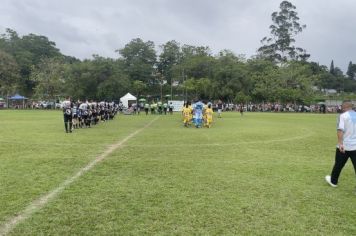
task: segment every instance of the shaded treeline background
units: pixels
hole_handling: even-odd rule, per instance
[[[333,60],[329,66],[320,65],[316,62],[308,61],[309,56],[304,49],[295,46],[295,35],[301,32],[306,26],[299,23],[296,7],[287,1],[282,1],[279,11],[272,12],[271,36],[261,39],[262,46],[256,50],[256,55],[250,58],[246,58],[242,55],[236,55],[227,48],[214,56],[208,46],[181,45],[178,41],[172,40],[157,46],[151,41],[145,41],[139,38],[133,39],[122,48],[117,50],[118,58],[106,58],[96,55],[89,59],[80,60],[71,56],[63,55],[53,42],[43,35],[30,34],[21,36],[14,30],[8,28],[0,37],[0,96],[12,95],[17,92],[31,98],[45,100],[57,99],[69,95],[76,99],[117,100],[128,91],[138,96],[147,96],[153,98],[158,98],[163,95],[171,94],[175,97],[192,99],[197,98],[213,100],[220,99],[237,103],[251,101],[287,102],[310,103],[324,96],[326,90],[334,89],[340,94],[353,94],[356,90],[356,65],[350,61],[347,72],[344,74],[339,67],[335,66]]]

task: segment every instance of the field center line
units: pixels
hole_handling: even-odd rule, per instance
[[[0,236],[4,236],[8,234],[14,228],[20,223],[24,221],[28,218],[34,213],[42,208],[51,200],[58,196],[62,191],[85,173],[93,168],[97,164],[103,160],[109,155],[113,152],[121,147],[129,140],[147,128],[159,118],[159,116],[152,120],[143,127],[133,132],[126,137],[120,141],[114,144],[109,146],[105,151],[84,167],[80,169],[77,173],[62,183],[56,188],[46,194],[35,200],[22,211],[17,213],[16,213],[14,217],[9,219],[3,223],[0,227]]]

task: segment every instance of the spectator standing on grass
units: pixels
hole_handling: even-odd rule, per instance
[[[350,158],[352,162],[354,169],[356,175],[356,112],[352,109],[352,105],[351,101],[344,101],[342,104],[343,113],[339,115],[337,126],[337,130],[338,144],[336,150],[334,167],[333,168],[331,174],[326,176],[325,179],[328,184],[333,187],[337,187],[339,176],[348,159]]]
[[[148,103],[145,103],[144,108],[146,116],[147,115],[148,115],[149,110],[150,106]]]
[[[241,116],[243,116],[243,114],[244,110],[243,111],[244,107],[243,109],[243,105],[242,103],[239,107],[239,111]]]
[[[166,102],[163,104],[163,107],[164,115],[168,114],[167,113],[168,105]]]
[[[223,110],[223,104],[221,100],[219,100],[217,105],[218,113],[218,118],[221,118],[222,108]]]

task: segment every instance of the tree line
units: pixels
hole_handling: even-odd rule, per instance
[[[282,1],[279,11],[272,13],[271,35],[261,40],[262,46],[258,48],[255,56],[248,58],[242,55],[237,55],[229,50],[223,50],[214,56],[208,46],[202,46],[182,45],[174,39],[156,47],[153,41],[145,41],[139,38],[133,39],[122,48],[117,50],[118,58],[108,58],[95,55],[90,59],[80,60],[71,56],[63,55],[53,42],[43,35],[30,34],[21,36],[14,30],[8,28],[0,37],[0,96],[7,96],[18,92],[35,99],[48,100],[56,99],[69,95],[76,99],[117,100],[129,91],[140,97],[160,98],[166,95],[172,94],[180,99],[192,99],[197,98],[209,100],[219,99],[238,103],[250,101],[288,102],[311,103],[327,89],[334,89],[340,92],[354,93],[356,89],[356,64],[349,63],[345,76],[339,67],[335,67],[333,60],[329,68],[308,60],[309,56],[305,49],[295,46],[295,36],[303,31],[306,26],[299,23],[299,18],[294,5],[287,1]]]

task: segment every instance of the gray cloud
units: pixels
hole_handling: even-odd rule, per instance
[[[183,44],[210,46],[214,54],[223,49],[230,49],[238,54],[246,54],[247,58],[255,53],[260,44],[260,40],[269,34],[268,28],[271,23],[271,13],[277,10],[281,0],[223,0],[219,1],[211,0],[80,0],[73,1],[65,0],[60,1],[48,0],[1,0],[0,30],[7,28],[13,28],[21,34],[34,33],[44,35],[56,43],[63,53],[81,58],[87,58],[94,54],[111,57],[118,57],[114,50],[124,47],[131,39],[139,37],[145,40],[150,40],[159,45],[173,39]],[[316,61],[328,66],[333,58],[336,65],[345,70],[349,60],[356,62],[356,46],[354,42],[355,34],[356,16],[353,11],[356,7],[356,1],[352,0],[291,0],[296,7],[302,23],[307,24],[307,29],[297,37],[297,45],[302,46],[312,55],[311,60]]]

